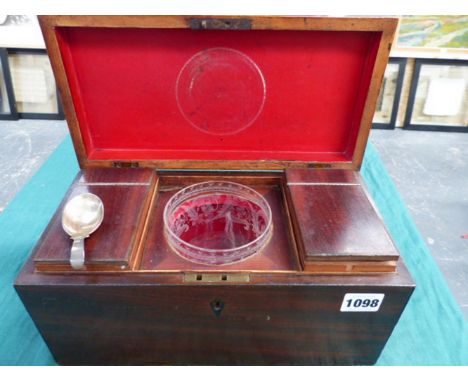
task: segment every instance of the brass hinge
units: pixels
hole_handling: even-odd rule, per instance
[[[331,168],[332,166],[331,164],[327,163],[320,163],[315,162],[311,163],[307,163],[307,168]]]
[[[139,162],[130,162],[117,161],[113,162],[113,167],[118,168],[138,168],[139,166]]]
[[[252,20],[248,19],[222,19],[210,18],[206,19],[194,18],[188,20],[188,24],[190,29],[197,30],[250,30],[252,26]]]

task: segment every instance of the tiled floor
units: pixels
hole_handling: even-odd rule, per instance
[[[468,318],[468,134],[462,133],[422,132],[397,129],[392,131],[372,130],[371,138],[424,239],[446,279],[467,320]]]
[[[468,134],[416,132],[397,129],[392,131],[373,130],[371,137],[413,218],[445,277],[457,301],[468,320],[468,238],[461,238],[468,233]],[[0,190],[0,213],[14,196],[36,171],[67,134],[66,122],[62,121],[43,121],[22,120],[14,122],[0,121],[0,181],[3,186]]]
[[[37,170],[68,133],[67,124],[63,121],[27,120],[20,120],[18,121],[0,121],[0,185],[0,213],[5,208],[8,203]]]

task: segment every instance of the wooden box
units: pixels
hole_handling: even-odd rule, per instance
[[[59,364],[208,364],[237,365],[374,364],[415,287],[358,174],[397,21],[393,19],[291,17],[69,16],[43,16],[40,21],[59,88],[81,170],[16,281],[16,290]],[[174,253],[163,234],[162,213],[167,200],[179,189],[201,181],[222,179],[248,185],[264,196],[273,211],[273,234],[261,252],[244,261],[224,266],[202,265],[189,262]],[[106,211],[102,226],[86,240],[85,270],[74,270],[69,263],[71,241],[60,225],[63,206],[73,195],[89,191],[102,198]]]

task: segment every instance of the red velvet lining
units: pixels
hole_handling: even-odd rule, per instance
[[[88,158],[112,160],[127,159],[235,159],[254,160],[351,161],[381,34],[377,32],[282,31],[196,31],[181,29],[62,28],[56,29],[67,75]],[[230,62],[204,66],[203,60],[216,60],[205,51],[213,48]],[[228,131],[214,125],[218,109]],[[196,77],[207,68],[208,76],[197,85]],[[192,98],[192,81],[199,92],[195,102]],[[216,133],[209,133],[209,123],[220,130]],[[239,132],[232,128],[237,120],[242,125]],[[256,73],[257,67],[263,78],[265,89]],[[211,113],[205,125],[201,121],[207,113]],[[201,66],[191,68],[191,63],[202,62]],[[187,71],[179,75],[185,64]]]

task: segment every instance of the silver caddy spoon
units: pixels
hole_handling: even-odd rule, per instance
[[[104,217],[104,206],[102,200],[96,195],[89,193],[83,193],[72,198],[65,206],[62,216],[62,226],[65,231],[73,240],[70,256],[70,263],[73,269],[79,270],[84,268],[85,253],[84,246],[84,240],[100,226]]]

